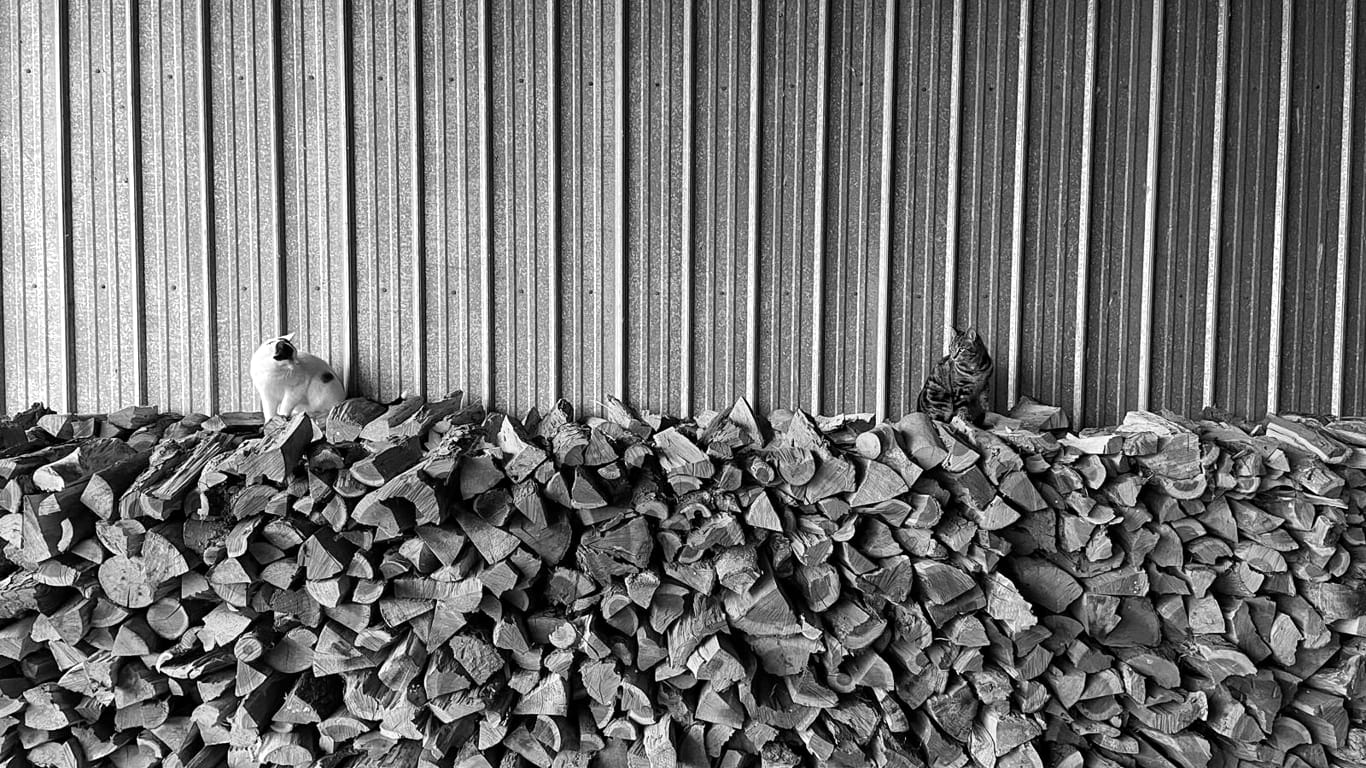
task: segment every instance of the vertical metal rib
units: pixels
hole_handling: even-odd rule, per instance
[[[759,269],[758,234],[759,204],[758,193],[760,97],[761,85],[759,80],[762,39],[760,26],[762,0],[751,0],[749,107],[748,205],[746,295],[747,310],[746,323],[747,354],[746,367],[746,396],[751,404],[757,403],[759,346],[758,337],[758,273]]]
[[[1008,369],[1007,374],[1007,406],[1012,407],[1018,401],[1019,375],[1019,363],[1021,355],[1022,289],[1024,222],[1025,151],[1028,129],[1028,105],[1030,26],[1030,0],[1021,0],[1018,42],[1018,64],[1016,102],[1016,130],[1014,154],[1014,179],[1012,209],[1012,224]]]
[[[1139,408],[1145,410],[1149,407],[1152,344],[1154,261],[1156,234],[1157,181],[1160,122],[1163,49],[1163,22],[1164,0],[1154,0],[1150,62],[1150,89],[1145,187],[1144,236],[1142,270],[1142,301],[1140,309],[1140,329],[1138,386],[1137,399]]]
[[[284,135],[283,117],[284,99],[282,79],[283,64],[281,22],[282,15],[279,0],[270,4],[271,15],[269,45],[271,62],[270,83],[272,98],[271,120],[273,124],[270,132],[272,167],[271,183],[273,228],[273,240],[276,253],[274,263],[275,299],[275,333],[283,335],[287,329],[288,314],[287,261],[285,232]]]
[[[491,133],[492,97],[489,29],[490,23],[489,0],[480,0],[478,23],[478,62],[479,78],[478,87],[481,100],[479,120],[480,165],[479,180],[479,216],[482,245],[480,300],[480,314],[483,325],[483,341],[481,351],[481,396],[486,409],[494,407],[493,366],[494,327],[492,313],[493,269],[493,252],[492,195],[490,165],[492,161]]]
[[[413,311],[414,335],[413,342],[415,372],[417,391],[425,395],[444,395],[444,392],[427,393],[427,328],[426,294],[427,280],[425,239],[426,223],[425,190],[423,172],[423,146],[425,139],[425,125],[422,87],[424,78],[422,53],[423,47],[422,0],[413,0],[410,10],[409,43],[409,94],[412,124],[410,158],[411,166],[412,230],[411,234],[414,259]]]
[[[61,258],[61,273],[58,277],[62,285],[62,316],[61,339],[63,354],[63,379],[62,410],[72,413],[76,407],[77,387],[75,337],[75,294],[74,255],[72,247],[72,207],[70,59],[69,55],[70,11],[67,0],[61,0],[58,5],[55,53],[57,59],[60,132],[59,204],[58,208]]]
[[[204,308],[205,370],[208,413],[219,411],[218,370],[216,262],[212,187],[213,173],[211,118],[211,100],[209,94],[209,69],[211,65],[211,48],[209,10],[208,0],[204,0],[199,5],[198,44],[198,61],[196,85],[196,95],[198,102],[198,130],[200,135],[199,170],[201,182],[200,202],[201,206],[200,236],[204,262],[203,286],[205,310]]]
[[[627,181],[625,165],[625,61],[626,51],[625,28],[625,0],[617,0],[613,21],[614,51],[613,160],[616,179],[613,226],[615,351],[613,388],[616,395],[623,398],[626,394],[626,314],[625,310],[626,278],[626,253],[625,240]]]
[[[132,197],[132,220],[129,224],[129,246],[133,252],[133,336],[133,369],[134,383],[138,403],[147,403],[147,290],[145,284],[147,267],[146,256],[142,253],[143,230],[142,201],[142,62],[138,52],[140,33],[139,0],[125,0],[124,9],[128,16],[128,26],[124,41],[128,55],[128,156],[128,184]],[[0,390],[0,400],[4,400],[4,393]]]
[[[879,225],[879,252],[877,294],[876,378],[874,407],[876,420],[880,423],[886,416],[888,407],[891,257],[891,218],[893,153],[892,136],[895,75],[896,0],[886,0],[884,19],[884,72],[883,77]]]
[[[550,145],[547,155],[548,195],[548,227],[550,232],[548,259],[549,323],[551,369],[550,378],[550,392],[552,401],[560,396],[561,342],[561,290],[559,240],[559,121],[557,37],[558,23],[557,0],[547,0],[547,69],[548,129]]]
[[[345,335],[343,347],[344,375],[348,392],[357,395],[358,371],[358,324],[356,308],[357,276],[356,239],[356,201],[353,187],[355,142],[354,109],[354,75],[351,67],[354,55],[352,37],[350,0],[343,0],[337,4],[339,16],[338,25],[341,36],[335,65],[341,76],[344,114],[343,139],[344,167],[340,175],[344,204],[345,262],[343,301],[345,324]]]
[[[1210,223],[1206,285],[1204,358],[1202,406],[1213,405],[1215,393],[1215,353],[1218,328],[1218,294],[1220,261],[1224,159],[1224,142],[1227,106],[1229,0],[1220,0],[1217,33],[1214,128],[1212,148],[1213,161],[1212,165],[1210,203]]]
[[[1268,358],[1267,413],[1277,413],[1282,337],[1283,311],[1287,170],[1289,147],[1289,115],[1291,80],[1290,71],[1292,42],[1293,0],[1283,0],[1281,33],[1278,136],[1274,217],[1274,237],[1272,259],[1271,309]]]
[[[948,187],[946,197],[945,256],[943,342],[946,351],[956,320],[957,238],[961,156],[961,109],[964,0],[955,0],[953,15],[950,87]]]
[[[1344,384],[1347,279],[1350,227],[1350,195],[1352,156],[1352,140],[1356,5],[1355,0],[1347,0],[1346,5],[1342,138],[1339,175],[1339,197],[1335,299],[1331,409],[1333,414],[1341,414]]]
[[[692,204],[694,178],[693,147],[693,78],[695,35],[694,26],[695,3],[691,0],[685,0],[684,14],[683,83],[683,110],[684,114],[682,146],[683,175],[681,236],[682,276],[681,338],[680,393],[680,415],[686,416],[692,413],[693,324],[694,272]],[[716,375],[709,371],[708,375]]]
[[[812,413],[819,413],[822,407],[823,381],[823,341],[825,288],[824,279],[825,253],[825,182],[827,147],[827,102],[828,98],[827,75],[829,52],[829,0],[820,0],[818,10],[818,34],[815,117],[816,123],[815,192],[814,207],[812,306],[812,385],[810,407]],[[805,12],[803,6],[798,6],[798,12]],[[794,371],[800,367],[793,365]]]
[[[1078,232],[1078,258],[1076,278],[1076,301],[1074,315],[1075,334],[1073,352],[1073,397],[1072,410],[1073,418],[1079,422],[1083,419],[1085,402],[1085,374],[1089,275],[1091,199],[1093,164],[1096,62],[1098,0],[1088,0],[1087,9],[1083,98],[1080,200]]]

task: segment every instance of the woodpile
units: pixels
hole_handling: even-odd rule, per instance
[[[1271,416],[1257,425],[1135,411],[1116,427],[1070,433],[1061,410],[1029,402],[978,427],[961,415],[946,425],[917,412],[895,421],[776,412],[763,419],[744,402],[688,420],[643,415],[612,399],[601,417],[577,418],[566,403],[519,418],[485,411],[454,394],[442,400],[346,401],[316,425],[303,415],[263,425],[253,414],[178,417],[139,407],[100,416],[58,415],[37,407],[0,426],[0,766],[618,766],[1239,766],[1366,766],[1366,534],[1366,421]]]

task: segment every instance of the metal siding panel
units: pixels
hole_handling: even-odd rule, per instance
[[[1347,287],[1345,315],[1343,401],[1341,412],[1345,414],[1366,414],[1366,278],[1366,235],[1366,176],[1366,21],[1358,15],[1355,32],[1355,45],[1352,116],[1353,151],[1351,157],[1348,218],[1351,223],[1348,236],[1347,260],[1347,274],[1352,276]]]
[[[1274,205],[1281,13],[1279,4],[1236,2],[1231,7],[1229,27],[1229,70],[1222,223],[1219,316],[1216,356],[1216,405],[1258,419],[1266,410],[1271,294],[1270,270],[1274,236]]]
[[[761,145],[759,179],[759,286],[758,333],[760,341],[758,367],[759,409],[809,407],[812,399],[812,370],[809,344],[813,331],[814,233],[821,223],[815,220],[813,201],[817,174],[813,164],[816,151],[816,81],[811,75],[818,66],[818,13],[815,4],[796,6],[776,3],[763,6],[763,55],[761,63]]]
[[[27,380],[22,374],[26,353],[27,335],[22,312],[24,275],[23,186],[21,163],[21,91],[19,45],[19,8],[13,4],[0,5],[0,253],[5,257],[0,259],[0,344],[3,348],[3,364],[0,368],[0,411],[11,413],[23,408],[28,395]]]
[[[694,105],[693,184],[693,270],[694,288],[692,349],[694,377],[690,409],[723,407],[745,393],[747,287],[745,277],[749,219],[747,215],[750,120],[746,95],[753,90],[749,78],[751,3],[697,0],[694,25],[696,37],[694,93],[687,95]]]
[[[1323,0],[1312,13],[1298,13],[1293,28],[1289,175],[1287,181],[1285,267],[1286,272],[1284,341],[1280,354],[1279,406],[1282,410],[1324,413],[1332,411],[1334,319],[1337,276],[1337,202],[1340,192],[1337,168],[1341,152],[1345,0]]]
[[[485,325],[478,301],[485,248],[478,217],[480,151],[478,123],[481,95],[479,91],[477,9],[467,4],[450,4],[428,0],[423,7],[425,78],[424,126],[426,191],[424,209],[426,213],[428,378],[428,394],[441,394],[458,389],[478,396],[481,377],[479,347]]]
[[[577,406],[587,408],[613,389],[618,352],[615,343],[615,287],[617,279],[613,240],[617,228],[613,201],[616,195],[618,170],[613,153],[617,130],[623,130],[614,114],[615,62],[614,18],[617,10],[613,0],[591,0],[581,5],[562,4],[560,11],[560,102],[567,112],[561,118],[560,209],[559,221],[561,264],[562,357],[560,364],[561,395]]]
[[[960,190],[957,241],[958,266],[956,285],[959,324],[977,326],[997,363],[992,386],[994,408],[1007,411],[1011,261],[1009,255],[1012,232],[1011,190],[1015,172],[1014,150],[1020,128],[1016,118],[1019,66],[1014,43],[1020,32],[1020,2],[999,3],[992,0],[977,0],[966,3],[964,19],[964,61],[962,147],[960,168],[963,179]]]
[[[1338,189],[1336,281],[1334,303],[1334,337],[1331,400],[1332,413],[1342,414],[1345,370],[1345,354],[1348,290],[1347,280],[1349,261],[1351,181],[1353,158],[1353,113],[1357,18],[1355,1],[1350,1],[1345,4],[1344,60],[1342,73],[1343,83],[1343,101],[1340,113],[1342,140],[1341,152],[1337,159]]]
[[[365,395],[462,389],[518,411],[561,395],[589,410],[620,382],[637,405],[662,410],[713,408],[754,387],[759,407],[907,411],[951,324],[977,324],[999,358],[998,409],[1012,389],[1067,406],[1081,400],[1080,423],[1110,422],[1142,401],[1190,414],[1206,403],[1198,382],[1208,381],[1216,404],[1256,418],[1268,405],[1314,411],[1365,408],[1366,291],[1360,281],[1366,194],[1348,180],[1360,179],[1363,111],[1366,76],[1343,74],[1349,0],[1335,0],[1284,25],[1282,3],[1229,2],[1226,78],[1219,78],[1218,3],[1095,3],[1094,89],[1087,89],[1087,0],[1031,4],[1026,62],[1017,59],[1023,1],[902,0],[893,7],[894,45],[886,48],[886,3],[666,3],[659,0],[466,4],[381,0],[348,3],[205,0],[197,4],[73,0],[0,7],[0,408],[11,411],[38,399],[100,411],[141,399],[180,411],[251,406],[244,360],[281,323],[347,371]],[[1281,72],[1282,32],[1289,32],[1291,68]],[[1283,94],[1289,141],[1277,147]],[[1019,227],[1009,197],[1023,183]]]
[[[548,90],[545,86],[547,61],[544,39],[548,32],[544,16],[536,17],[537,4],[526,0],[494,5],[491,18],[491,52],[493,67],[492,182],[494,186],[494,292],[496,368],[495,385],[499,400],[515,411],[549,403],[553,361],[546,355],[553,293],[549,286],[549,248],[551,218],[544,214],[549,200],[549,185],[546,175],[551,144],[548,134]]]
[[[345,371],[347,266],[345,254],[347,241],[345,201],[340,180],[347,173],[344,147],[346,126],[335,114],[346,97],[342,76],[330,63],[345,31],[325,0],[309,0],[301,3],[282,3],[280,20],[282,157],[285,275],[285,324],[302,348],[331,362],[345,381]]]
[[[6,209],[0,216],[5,232],[3,311],[5,333],[6,393],[4,411],[18,410],[39,399],[64,408],[66,397],[65,299],[62,194],[61,68],[56,7],[50,3],[26,2],[0,10],[0,56],[7,60],[0,97],[6,119],[0,120],[0,145],[4,145],[0,166]]]
[[[1154,258],[1152,391],[1150,397],[1152,408],[1167,408],[1180,413],[1197,413],[1206,404],[1196,383],[1203,380],[1204,368],[1209,221],[1215,141],[1218,5],[1213,3],[1169,4],[1165,15],[1162,123],[1160,131],[1157,230]]]
[[[1069,407],[1073,400],[1072,369],[1076,331],[1073,310],[1076,294],[1081,165],[1079,147],[1080,128],[1083,120],[1084,46],[1073,44],[1085,36],[1086,4],[1078,0],[1061,3],[1038,3],[1032,7],[1030,79],[1026,189],[1038,193],[1026,198],[1021,307],[1019,393]]]
[[[139,401],[138,382],[139,347],[137,287],[139,266],[134,244],[135,201],[129,178],[131,135],[129,119],[130,101],[128,32],[131,22],[127,6],[107,0],[79,0],[71,6],[72,240],[77,401],[83,411],[108,411]]]
[[[1151,83],[1148,78],[1153,0],[1137,3],[1100,5],[1095,98],[1095,136],[1090,207],[1088,290],[1087,310],[1084,413],[1076,415],[1087,424],[1110,423],[1139,401],[1141,319],[1143,299],[1144,193],[1148,117]]]
[[[256,405],[247,367],[249,355],[262,341],[278,334],[275,318],[277,298],[273,182],[275,161],[272,144],[274,119],[272,82],[272,22],[268,5],[261,0],[215,0],[210,4],[211,98],[216,259],[214,276],[219,310],[216,318],[219,406],[226,409],[252,408]]]
[[[822,410],[831,413],[875,410],[877,363],[874,345],[879,324],[878,279],[880,257],[877,238],[882,216],[878,203],[881,190],[883,108],[885,19],[885,1],[863,4],[832,2],[831,16],[829,113],[825,208],[820,230],[824,232],[824,337]]]
[[[212,408],[208,375],[211,340],[205,330],[210,322],[205,285],[209,255],[204,245],[204,195],[211,193],[199,161],[207,136],[201,132],[197,80],[207,59],[199,47],[202,6],[165,7],[146,1],[139,9],[143,178],[144,271],[148,400],[170,410],[207,410]]]
[[[1015,114],[1016,129],[1013,162],[1010,267],[1010,279],[1007,351],[1006,393],[1008,406],[1018,401],[1020,383],[1019,362],[1022,358],[1022,321],[1025,232],[1025,187],[1027,176],[1026,150],[1029,126],[1029,94],[1032,43],[1031,26],[1032,10],[1029,0],[1022,0],[1018,17],[1016,93]]]
[[[412,220],[419,203],[412,198],[412,142],[421,140],[415,133],[416,115],[405,81],[412,76],[408,46],[421,43],[410,39],[409,5],[385,0],[366,0],[355,3],[352,24],[354,91],[354,187],[356,260],[355,308],[357,327],[356,381],[361,391],[385,400],[416,389],[419,379],[413,345],[424,323],[413,304],[413,288],[420,266],[420,256],[413,238]]]
[[[673,413],[679,406],[681,394],[681,360],[690,347],[682,332],[684,282],[692,277],[685,273],[682,232],[687,147],[683,144],[685,129],[684,112],[693,101],[683,90],[684,4],[662,0],[629,0],[626,5],[627,63],[627,124],[641,126],[627,138],[627,166],[633,170],[627,187],[627,333],[629,341],[627,396],[636,406]]]
[[[913,0],[901,3],[897,23],[897,71],[900,76],[895,86],[891,278],[889,318],[889,346],[902,357],[892,359],[889,369],[889,414],[913,411],[919,390],[930,367],[943,354],[944,305],[941,295],[944,275],[947,171],[953,3],[942,0]]]

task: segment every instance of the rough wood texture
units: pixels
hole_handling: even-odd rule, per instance
[[[0,431],[0,765],[638,766],[1359,766],[1366,760],[1366,545],[1363,423],[1278,415],[1255,427],[1135,412],[1116,427],[1068,435],[1061,410],[1030,401],[1006,415],[933,421],[923,413],[876,425],[863,415],[817,418],[796,410],[758,417],[745,402],[684,421],[645,414],[610,399],[603,418],[578,419],[565,401],[525,419],[483,412],[456,393],[442,400],[346,401],[322,424],[227,415],[183,418],[136,407],[103,417],[56,414],[36,406]]]

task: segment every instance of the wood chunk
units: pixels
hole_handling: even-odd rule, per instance
[[[1070,574],[1053,564],[1038,558],[1021,557],[1010,560],[1015,576],[1014,581],[1020,591],[1027,599],[1053,613],[1062,613],[1083,594],[1083,588]]]
[[[927,415],[919,412],[913,412],[903,416],[895,425],[903,440],[910,458],[924,470],[935,469],[950,457],[941,440],[939,431],[935,428],[934,423]]]
[[[1037,432],[1046,432],[1069,428],[1069,421],[1067,415],[1061,407],[1043,404],[1026,396],[1022,396],[1008,414],[1010,418],[1018,420],[1023,427]]]

